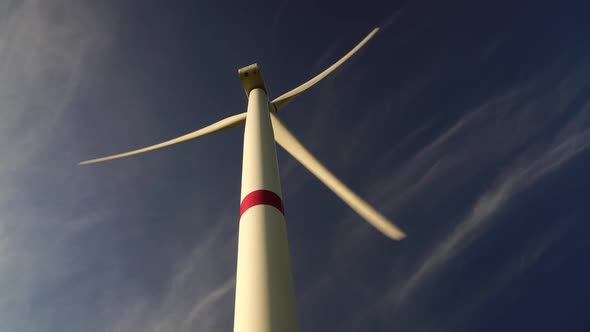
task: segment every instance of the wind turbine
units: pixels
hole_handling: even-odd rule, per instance
[[[399,240],[405,237],[404,233],[341,182],[316,159],[291,133],[275,114],[301,93],[314,85],[339,67],[369,41],[380,30],[376,27],[357,45],[338,61],[318,75],[296,88],[270,101],[258,65],[254,64],[237,70],[248,99],[247,112],[231,116],[194,132],[157,144],[128,152],[81,162],[80,166],[129,156],[161,148],[245,124],[242,177],[234,323],[234,332],[284,332],[299,331],[285,221],[275,142],[279,144],[363,218],[389,238]]]

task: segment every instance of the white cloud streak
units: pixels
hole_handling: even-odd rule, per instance
[[[105,216],[96,214],[60,216],[53,210],[45,208],[46,200],[38,198],[44,185],[34,182],[34,177],[41,167],[37,164],[41,157],[56,149],[49,146],[64,129],[61,122],[63,114],[77,92],[85,63],[92,51],[105,45],[107,39],[96,12],[90,13],[85,4],[62,1],[36,1],[29,0],[3,2],[0,6],[0,150],[2,154],[0,169],[0,277],[0,329],[10,331],[43,331],[52,319],[41,315],[30,317],[31,308],[37,304],[39,296],[72,275],[84,271],[85,266],[72,264],[73,257],[67,254],[67,245],[74,237],[100,221]],[[77,182],[64,182],[64,191],[76,191]],[[57,178],[69,178],[67,172],[56,171],[53,176]]]
[[[587,122],[590,118],[590,104],[586,104],[577,116],[561,128],[560,132],[551,142],[533,145],[498,178],[489,190],[482,193],[466,215],[446,238],[433,248],[430,254],[421,265],[408,279],[398,296],[402,299],[410,295],[415,288],[433,274],[439,268],[478,238],[484,235],[494,215],[505,208],[514,196],[528,189],[545,176],[555,171],[590,147],[590,127],[572,129],[578,124]]]
[[[235,289],[235,278],[230,278],[221,285],[215,288],[194,306],[191,310],[187,318],[183,321],[183,326],[191,327],[195,321],[197,319],[205,313],[214,304],[222,298],[230,293],[231,290]]]
[[[223,241],[229,237],[237,239],[235,225],[235,206],[231,205],[218,215],[214,224],[196,245],[189,254],[178,259],[172,272],[170,281],[166,286],[164,294],[160,296],[152,296],[148,293],[141,293],[135,294],[122,303],[116,304],[113,298],[107,302],[109,306],[115,305],[115,309],[108,309],[107,331],[128,332],[141,330],[154,332],[177,331],[214,331],[231,328],[231,322],[225,319],[230,309],[227,304],[233,303],[233,298],[235,286],[235,263],[232,259],[234,255],[235,241]]]
[[[362,322],[376,308],[395,308],[394,325],[397,317],[405,316],[409,307],[419,311],[420,305],[414,297],[416,291],[432,284],[442,277],[445,267],[491,229],[498,214],[507,211],[514,198],[532,188],[542,179],[558,171],[566,164],[587,151],[590,146],[590,102],[578,103],[588,82],[588,68],[578,66],[582,61],[569,63],[567,54],[542,72],[505,93],[491,98],[458,118],[437,136],[394,169],[371,171],[370,175],[374,184],[360,191],[369,193],[368,200],[386,208],[385,214],[403,212],[410,217],[413,209],[429,210],[444,209],[444,204],[472,186],[471,182],[488,184],[454,223],[454,227],[449,230],[442,229],[436,222],[449,223],[444,220],[412,220],[398,220],[409,232],[408,241],[421,241],[425,233],[432,233],[430,225],[439,232],[435,242],[415,243],[414,247],[423,253],[404,253],[404,261],[396,261],[392,267],[395,277],[379,303],[347,321],[342,326]],[[341,268],[355,261],[354,254],[371,245],[358,246],[342,255],[343,243],[364,243],[373,233],[354,216],[344,220],[335,236],[332,264]],[[384,153],[382,159],[375,162],[376,166],[407,150],[404,146],[415,144],[416,134],[410,133],[407,138],[392,146],[391,153]],[[483,177],[484,171],[501,165],[500,171],[491,179]],[[431,132],[431,125],[416,130],[421,133]],[[428,326],[428,322],[416,323],[416,330]],[[412,256],[418,260],[413,264],[406,261]],[[387,317],[391,317],[391,310],[385,310]],[[357,141],[364,133],[360,132]]]
[[[472,242],[484,235],[489,223],[493,221],[492,216],[505,208],[505,207],[515,195],[526,190],[546,175],[557,170],[566,163],[590,147],[590,128],[580,132],[571,134],[552,144],[530,160],[520,162],[513,166],[494,184],[492,188],[481,195],[466,216],[444,240],[432,250],[432,254],[426,258],[417,271],[411,275],[398,295],[402,300],[411,294],[413,290],[427,278],[432,276],[435,271],[455,256]]]

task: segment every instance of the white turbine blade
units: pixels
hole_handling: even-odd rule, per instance
[[[368,222],[388,237],[397,240],[402,240],[405,236],[404,232],[394,225],[340,181],[329,171],[293,136],[276,115],[271,113],[271,119],[276,142],[280,145],[321,181],[356,212]]]
[[[339,60],[321,73],[305,83],[273,100],[272,103],[276,111],[283,107],[291,101],[296,96],[314,85],[327,76],[342,64],[346,61],[368,42],[374,35],[378,32],[379,28],[375,28],[357,45],[355,47]]]
[[[83,165],[121,158],[161,148],[182,142],[227,129],[244,124],[246,117],[246,113],[241,113],[224,119],[208,126],[188,134],[154,145],[139,149],[123,153],[85,161],[79,163],[79,165]]]

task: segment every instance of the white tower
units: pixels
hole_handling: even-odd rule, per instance
[[[259,68],[255,64],[238,70],[248,99],[248,105],[244,141],[240,217],[234,324],[234,332],[267,332],[276,331],[293,332],[298,331],[298,325],[282,197],[274,137],[270,116],[269,101]]]

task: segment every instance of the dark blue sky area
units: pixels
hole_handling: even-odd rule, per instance
[[[283,150],[278,150],[301,331],[587,331],[590,270],[587,257],[590,247],[589,213],[590,81],[589,6],[581,1],[398,1],[328,2],[302,1],[250,2],[29,0],[0,3],[0,265],[0,331],[225,331],[232,330],[243,129],[235,129],[134,157],[80,168],[79,161],[150,145],[186,133],[245,110],[247,102],[236,69],[257,62],[261,67],[271,98],[296,87],[336,61],[377,25],[382,30],[349,62],[287,106],[279,116],[304,145],[335,174],[408,233],[402,242],[391,241],[367,224]]]

